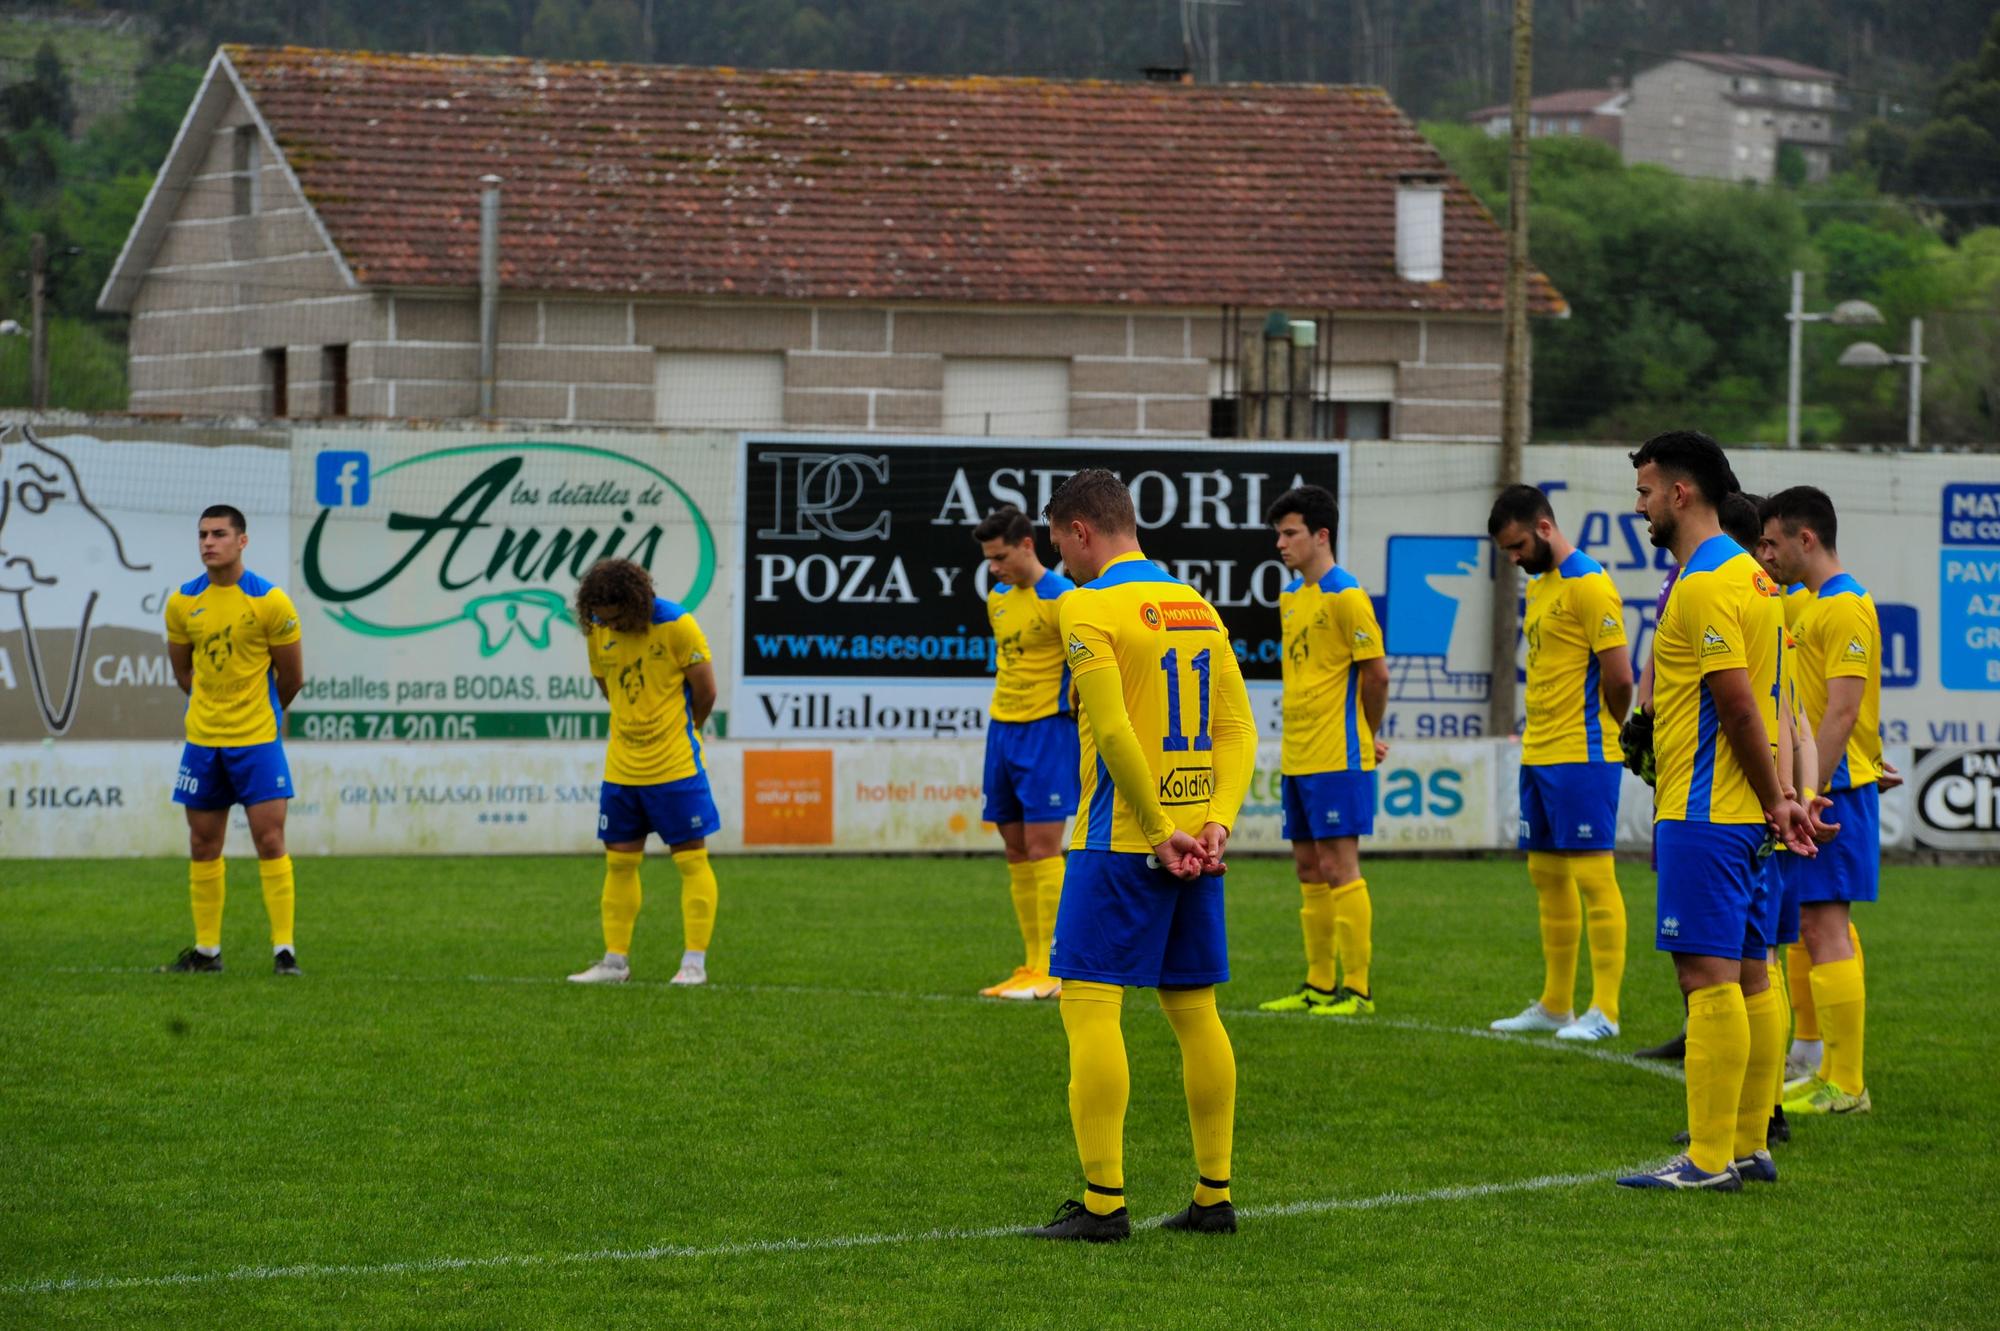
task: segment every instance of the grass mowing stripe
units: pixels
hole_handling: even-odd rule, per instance
[[[504,1254],[481,1257],[444,1257],[375,1264],[302,1264],[240,1267],[214,1272],[187,1272],[161,1276],[52,1278],[0,1286],[0,1295],[33,1295],[179,1287],[214,1283],[389,1276],[471,1270],[674,1260],[683,1261],[753,1255],[776,1255],[1016,1237],[1024,1227],[1016,1225],[966,1229],[943,1228],[917,1232],[763,1240],[703,1246],[662,1244],[639,1249],[613,1249],[550,1255]],[[1240,1217],[1277,1219],[1339,1211],[1380,1209],[1538,1191],[1604,1181],[1624,1171],[1543,1176],[1507,1182],[1448,1186],[1417,1192],[1392,1192],[1359,1198],[1312,1199],[1240,1209]],[[1139,1228],[1156,1228],[1168,1217],[1164,1215],[1142,1222]]]
[[[1363,1029],[1373,1026],[1494,1041],[1557,1051],[1635,1069],[1679,1083],[1685,1080],[1680,1064],[1646,1059],[1573,1041],[1541,1040],[1491,1029],[1379,1016],[1350,1019],[1335,1019],[1266,1012],[1253,1008],[1221,1007],[1221,1015],[1230,1018],[1303,1020],[1335,1029]],[[710,982],[707,989],[730,992],[775,993],[804,996],[948,1003],[977,1003],[985,1005],[1003,1001],[971,995],[783,984]],[[461,983],[527,985],[552,985],[569,983],[563,976],[426,976],[344,973],[329,978],[388,983]],[[83,975],[152,974],[150,968],[87,967],[61,967],[49,969],[50,974]],[[652,988],[673,988],[668,981],[630,980],[621,983]]]

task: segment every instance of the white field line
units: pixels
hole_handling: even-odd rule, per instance
[[[1314,1028],[1349,1031],[1380,1027],[1508,1043],[1579,1056],[1634,1069],[1678,1083],[1685,1081],[1682,1067],[1678,1063],[1639,1059],[1629,1054],[1581,1042],[1537,1038],[1484,1028],[1379,1016],[1349,1019],[1320,1018],[1307,1015],[1268,1013],[1252,1008],[1222,1007],[1221,1014],[1230,1019],[1284,1020]],[[996,1005],[999,1001],[963,994],[931,994],[903,991],[766,983],[710,983],[708,989],[727,992],[766,993],[875,1000]],[[435,975],[348,975],[332,977],[336,979],[388,983],[462,983],[539,986],[568,983],[562,976]],[[153,973],[148,967],[57,967],[48,973],[81,975]],[[670,988],[664,980],[630,980],[624,983],[649,988]]]
[[[762,1240],[706,1245],[661,1244],[637,1249],[610,1249],[554,1254],[503,1254],[480,1257],[443,1257],[379,1263],[300,1263],[272,1266],[240,1266],[224,1270],[135,1277],[79,1276],[0,1284],[0,1294],[23,1296],[192,1287],[212,1284],[302,1279],[363,1278],[477,1270],[520,1269],[654,1261],[693,1261],[743,1256],[792,1254],[1008,1238],[1021,1233],[1017,1225],[968,1229],[942,1228],[901,1233]],[[1606,1181],[1616,1175],[1609,1172],[1550,1175],[1508,1182],[1448,1186],[1422,1191],[1385,1193],[1367,1197],[1315,1199],[1239,1209],[1245,1219],[1274,1218],[1352,1210],[1371,1210],[1539,1191]],[[1155,1228],[1165,1216],[1143,1221],[1141,1228]]]

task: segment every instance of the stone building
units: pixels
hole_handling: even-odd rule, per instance
[[[130,407],[134,412],[430,419],[481,414],[481,179],[499,177],[498,302],[491,415],[517,421],[1013,435],[1201,436],[1231,432],[1241,367],[1232,331],[1280,312],[1315,329],[1312,435],[1443,440],[1498,436],[1504,235],[1379,88],[1119,83],[632,66],[227,46],[217,53],[99,301],[130,316]],[[1539,272],[1530,277],[1534,312],[1564,314],[1561,297]]]
[[[1653,163],[1687,176],[1767,183],[1775,178],[1780,154],[1789,146],[1801,154],[1807,181],[1826,179],[1838,139],[1835,118],[1847,108],[1837,74],[1781,58],[1720,53],[1683,52],[1635,77],[1624,119],[1623,154],[1628,163]]]
[[[1529,106],[1529,137],[1593,137],[1617,149],[1621,143],[1624,114],[1632,94],[1618,86],[1604,88],[1563,90],[1531,99]],[[1504,137],[1510,133],[1512,114],[1510,104],[1483,107],[1468,114],[1466,120],[1493,137]]]

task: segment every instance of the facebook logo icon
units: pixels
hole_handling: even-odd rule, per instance
[[[357,451],[324,451],[317,454],[316,477],[316,500],[322,507],[356,507],[368,504],[370,491],[368,454]]]

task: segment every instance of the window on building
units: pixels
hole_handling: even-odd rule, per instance
[[[785,425],[783,353],[660,351],[656,363],[656,424],[683,428],[770,429]]]
[[[281,347],[265,349],[262,353],[264,383],[268,416],[272,418],[286,418],[289,414],[287,349]]]
[[[1751,123],[1751,117],[1748,111],[1739,110],[1736,115],[1736,124],[1740,127],[1748,127]]]
[[[1737,144],[1735,149],[1737,157],[1739,161],[1744,161],[1749,159],[1750,153],[1749,147],[1744,144]]]
[[[947,433],[977,436],[1057,437],[1069,433],[1070,363],[1065,359],[947,358],[944,362],[942,424]]]
[[[349,413],[349,347],[343,344],[325,347],[323,351],[322,377],[326,385],[327,415],[335,417],[346,417]]]
[[[1396,369],[1394,365],[1335,365],[1316,366],[1315,375],[1314,438],[1341,440],[1376,440],[1389,438],[1391,403],[1395,393]]]
[[[1579,135],[1582,131],[1582,122],[1580,118],[1572,117],[1567,120],[1567,132],[1571,135]]]
[[[259,145],[258,132],[254,125],[238,126],[233,132],[232,145],[232,171],[233,211],[234,215],[249,215],[256,212],[258,204]]]

